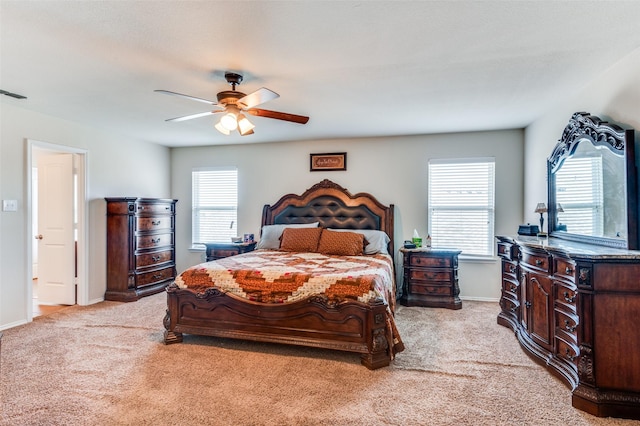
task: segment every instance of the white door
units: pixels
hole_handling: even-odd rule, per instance
[[[76,304],[75,279],[74,197],[73,154],[60,154],[44,156],[38,159],[38,233],[35,237],[38,241],[38,300],[40,304],[60,304],[71,305]]]

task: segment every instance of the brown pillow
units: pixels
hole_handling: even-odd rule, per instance
[[[317,251],[323,254],[331,255],[350,256],[354,256],[363,255],[364,247],[364,235],[352,232],[340,232],[323,229]]]
[[[317,252],[318,243],[323,228],[285,228],[282,234],[280,246],[280,250],[286,251],[305,252]]]

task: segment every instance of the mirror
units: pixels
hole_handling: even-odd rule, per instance
[[[636,175],[633,130],[624,130],[617,126],[606,122],[585,112],[574,113],[561,138],[548,160],[548,213],[550,234],[554,237],[581,242],[619,248],[636,249],[638,245]]]

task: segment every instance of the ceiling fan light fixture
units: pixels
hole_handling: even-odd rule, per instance
[[[242,114],[239,114],[238,119],[238,123],[239,131],[242,136],[253,133],[253,129],[256,127]]]
[[[223,126],[221,122],[218,122],[214,127],[220,132],[226,135],[230,135],[230,131],[227,128]]]
[[[238,126],[238,119],[236,113],[232,112],[230,112],[226,114],[220,119],[220,124],[230,131],[236,130]]]

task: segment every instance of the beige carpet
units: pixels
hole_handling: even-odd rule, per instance
[[[162,341],[165,294],[158,294],[133,303],[106,302],[86,307],[72,307],[4,332],[0,365],[3,425],[483,425],[638,425],[637,421],[597,418],[572,408],[569,389],[531,360],[521,350],[511,331],[496,324],[498,304],[464,301],[462,311],[400,307],[395,317],[407,348],[390,367],[371,372],[359,364],[359,355],[306,348],[189,336],[180,344],[165,346]]]

